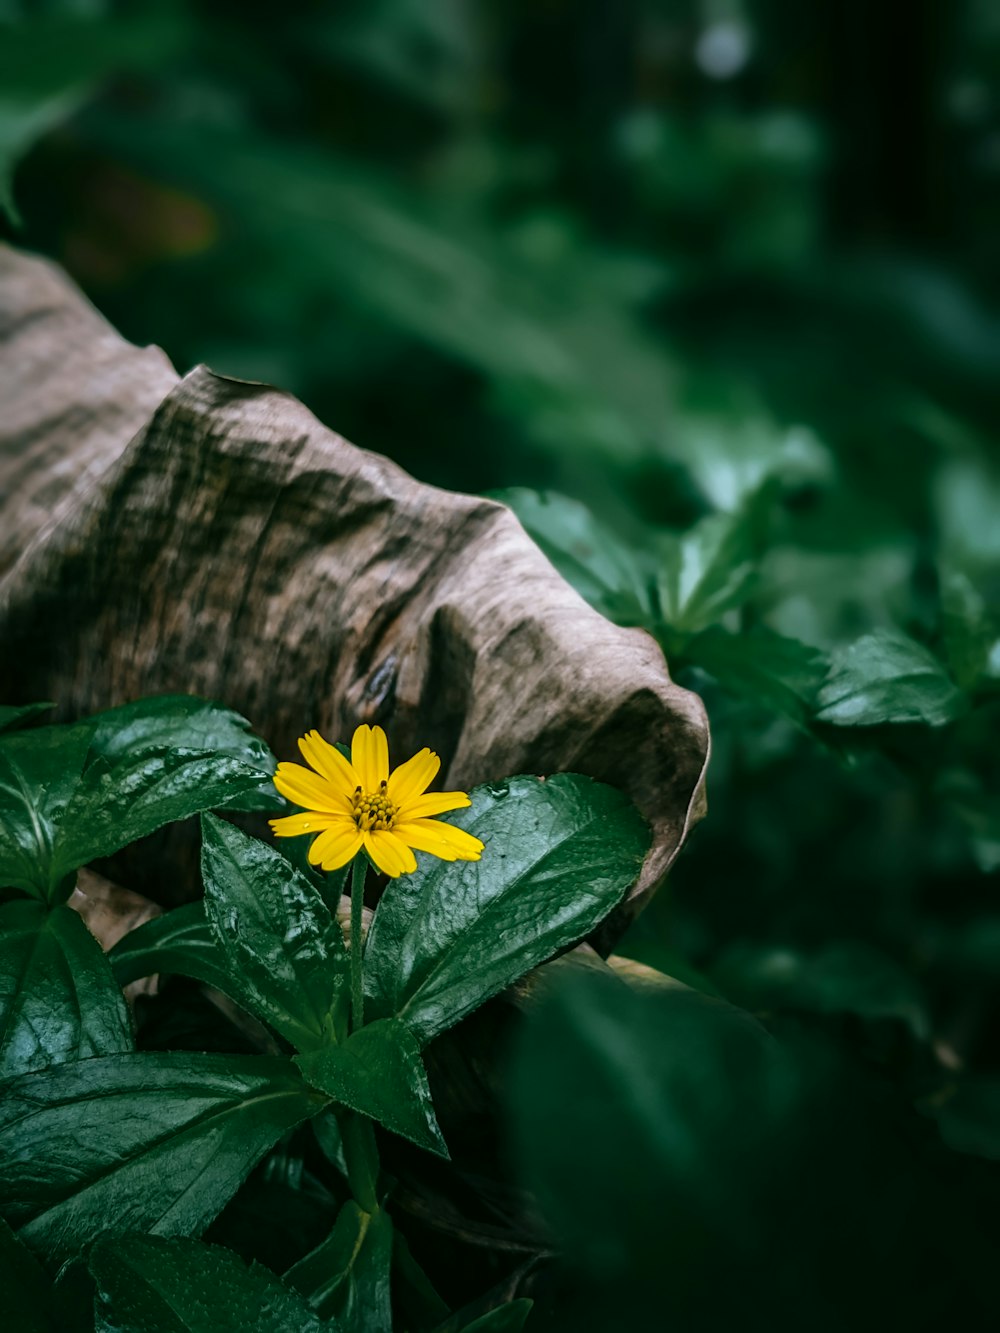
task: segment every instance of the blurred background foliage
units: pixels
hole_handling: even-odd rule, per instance
[[[995,1299],[971,1273],[997,1235],[997,1169],[981,1159],[1000,1159],[1000,470],[995,446],[1000,394],[1000,5],[984,0],[390,0],[150,3],[0,0],[0,166],[14,173],[6,236],[57,258],[128,339],[162,344],[182,373],[195,363],[289,388],[334,428],[439,486],[504,493],[548,555],[604,614],[657,635],[678,678],[705,696],[714,729],[709,818],[622,949],[712,997],[725,997],[784,1034],[794,1079],[716,998],[671,1018],[677,995],[641,1001],[578,986],[536,1030],[515,1069],[524,1157],[575,1257],[582,1290],[603,1301],[618,1277],[634,1292],[616,1317],[667,1310],[685,1330],[739,1314],[738,1285],[701,1309],[692,1276],[729,1263],[762,1301],[793,1307],[853,1259],[845,1239],[877,1142],[885,1147],[858,1271],[909,1295],[917,1325],[955,1313],[955,1287],[979,1314]],[[796,1171],[815,1171],[821,1198],[793,1239],[774,1219],[796,1209]],[[614,1145],[624,1122],[633,1138],[576,1194],[596,1141]],[[611,1066],[644,1096],[591,1098]],[[793,1257],[826,1226],[829,1271]],[[758,1265],[783,1244],[790,1252],[768,1295]],[[577,1048],[579,1062],[555,1079],[553,1053]],[[645,1183],[637,1143],[658,1165]],[[962,1221],[944,1243],[941,1213]],[[705,1205],[691,1227],[690,1189]]]

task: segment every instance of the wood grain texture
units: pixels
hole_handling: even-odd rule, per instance
[[[353,446],[320,423],[300,402],[274,388],[223,378],[200,366],[178,382],[159,353],[132,348],[105,325],[69,282],[48,266],[7,250],[0,255],[0,423],[0,548],[19,557],[0,564],[0,699],[12,703],[52,697],[62,717],[74,717],[147,694],[181,690],[213,697],[244,713],[281,758],[296,757],[295,738],[313,725],[330,738],[348,738],[357,722],[382,723],[397,761],[426,743],[442,754],[442,785],[463,788],[518,772],[580,771],[626,789],[653,827],[655,841],[631,900],[601,934],[605,949],[658,884],[702,808],[709,731],[700,699],[672,683],[660,651],[649,635],[615,627],[589,608],[552,568],[505,506],[419,484],[392,462]]]

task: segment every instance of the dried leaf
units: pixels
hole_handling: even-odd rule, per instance
[[[49,265],[0,249],[0,350],[5,364],[0,400],[0,698],[11,704],[50,696],[70,718],[146,694],[184,690],[221,700],[249,717],[281,758],[294,755],[296,737],[313,725],[330,737],[346,737],[358,722],[380,722],[400,759],[426,743],[442,754],[442,786],[467,788],[517,772],[579,771],[625,789],[652,826],[655,840],[630,899],[600,931],[607,948],[661,879],[702,808],[708,729],[700,699],[672,683],[660,651],[646,633],[615,627],[585,605],[548,563],[503,504],[420,485],[391,462],[349,445],[286,393],[196,369],[178,383],[157,354],[125,345]],[[145,861],[143,892],[176,901],[177,857]],[[197,891],[194,864],[186,893]]]

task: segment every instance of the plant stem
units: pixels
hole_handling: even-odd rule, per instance
[[[337,1112],[350,1187],[356,1202],[363,1211],[372,1214],[378,1211],[378,1193],[379,1159],[372,1122],[361,1114],[344,1108]]]
[[[364,887],[368,864],[362,852],[355,856],[352,871],[351,904],[350,948],[351,996],[352,1004],[352,1031],[358,1031],[364,1023],[362,967],[363,955],[362,932]]]

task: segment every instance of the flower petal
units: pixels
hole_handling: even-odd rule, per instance
[[[389,842],[393,849],[401,859],[403,866],[403,873],[413,873],[417,868],[417,862],[409,845],[392,831],[377,831],[373,837],[384,842]]]
[[[398,806],[404,805],[409,801],[421,794],[435,777],[440,768],[440,758],[428,748],[424,748],[394,771],[388,779],[388,796]]]
[[[361,780],[352,764],[331,744],[322,737],[318,731],[313,730],[297,741],[302,755],[313,769],[347,797],[352,798]]]
[[[284,762],[278,765],[273,780],[278,791],[288,799],[307,809],[329,814],[350,813],[351,805],[347,797],[324,778],[296,763]]]
[[[449,811],[470,806],[471,802],[469,796],[463,792],[444,792],[419,795],[397,806],[397,819],[404,822],[436,815]]]
[[[321,833],[315,840],[309,850],[308,859],[311,864],[320,866],[325,871],[336,870],[348,862],[360,850],[362,843],[362,834],[351,821],[346,821]]]
[[[418,823],[402,824],[397,823],[394,827],[394,833],[408,845],[419,851],[428,853],[447,861],[458,860],[457,852],[439,836],[422,829]]]
[[[405,858],[397,848],[398,840],[383,830],[364,832],[363,839],[365,848],[374,863],[381,872],[393,878],[397,877],[404,872],[406,864]]]
[[[411,846],[426,851],[445,859],[479,860],[485,844],[467,832],[447,823],[433,819],[422,818],[394,826],[394,832]]]
[[[381,727],[370,727],[364,723],[356,729],[352,742],[352,762],[366,793],[378,792],[381,781],[387,781],[389,776],[388,751],[387,739]]]
[[[298,836],[310,833],[316,834],[330,827],[347,822],[347,816],[339,814],[331,814],[314,811],[307,811],[302,813],[270,820],[269,824],[275,836],[283,837]]]

